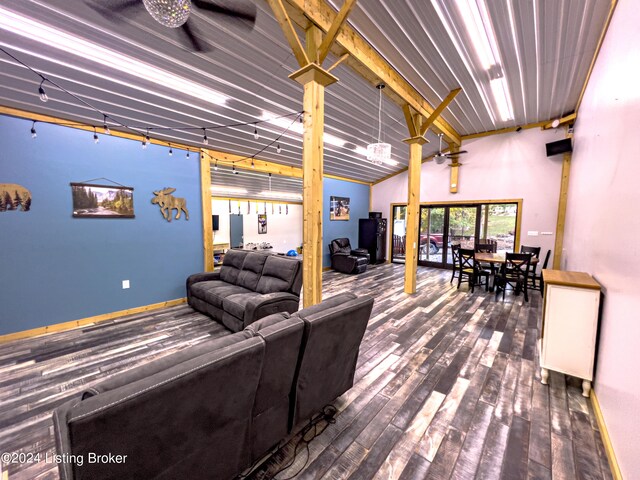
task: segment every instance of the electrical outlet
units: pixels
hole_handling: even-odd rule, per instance
[[[130,287],[130,281],[128,280],[123,280],[122,283],[122,288],[125,289],[129,289]]]

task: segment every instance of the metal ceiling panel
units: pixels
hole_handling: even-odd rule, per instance
[[[257,0],[258,20],[250,32],[237,23],[194,10],[191,20],[212,51],[197,54],[183,48],[175,31],[159,26],[140,5],[138,14],[119,18],[117,23],[103,17],[81,1],[55,0],[3,0],[0,7],[132,58],[227,96],[226,105],[216,105],[181,88],[180,92],[153,78],[142,78],[10,32],[0,29],[0,45],[74,94],[142,134],[150,127],[151,137],[201,148],[203,133],[200,128],[259,121],[265,114],[278,116],[298,113],[302,107],[302,87],[286,77],[299,68],[281,31],[265,0]],[[358,2],[347,21],[409,81],[434,107],[455,87],[464,89],[441,115],[462,135],[550,120],[574,111],[611,4],[603,0],[458,0],[486,6],[513,107],[513,120],[498,119],[489,83],[489,74],[476,64],[474,51],[456,0],[370,0]],[[381,139],[392,145],[392,157],[399,165],[372,165],[359,151],[377,139],[378,90],[343,63],[333,71],[340,81],[325,90],[325,132],[344,141],[343,147],[325,142],[324,173],[372,182],[408,166],[408,146],[401,141],[409,135],[401,108],[384,96]],[[47,84],[50,102],[40,103],[37,93],[40,78],[0,52],[0,104],[100,126],[103,119],[89,107]],[[281,125],[258,124],[260,139],[253,139],[253,125],[206,129],[210,148],[248,157],[252,156],[290,166],[301,167],[301,135]],[[437,136],[428,131],[424,156],[437,152]],[[337,10],[343,0],[331,0]],[[337,60],[330,55],[325,64]],[[176,127],[169,131],[157,127]]]

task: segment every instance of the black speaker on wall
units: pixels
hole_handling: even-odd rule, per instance
[[[219,230],[219,215],[212,215],[212,230],[215,231]]]
[[[570,152],[572,151],[572,146],[571,139],[567,138],[559,141],[548,143],[546,145],[546,151],[547,157],[553,156],[559,154]]]

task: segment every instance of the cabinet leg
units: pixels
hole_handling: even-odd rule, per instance
[[[583,392],[582,393],[583,396],[588,398],[590,395],[591,386],[591,382],[587,380],[583,380],[582,385]]]
[[[546,385],[548,382],[549,373],[548,369],[542,368],[541,369],[541,383]]]

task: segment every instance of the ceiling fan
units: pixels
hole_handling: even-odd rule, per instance
[[[251,0],[109,0],[105,1],[93,0],[84,0],[90,7],[105,17],[113,21],[119,21],[119,15],[127,15],[140,12],[144,8],[157,22],[166,27],[180,30],[190,48],[196,51],[209,51],[208,45],[197,38],[201,36],[190,20],[190,15],[195,8],[205,12],[222,15],[235,20],[241,20],[240,25],[246,28],[252,29],[255,22],[257,7]]]
[[[443,164],[447,159],[451,159],[453,163],[457,164],[457,157],[468,152],[466,150],[462,150],[457,152],[451,153],[442,153],[442,143],[443,133],[438,133],[439,141],[439,151],[431,157],[437,164]],[[429,158],[426,159],[429,160]]]

